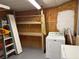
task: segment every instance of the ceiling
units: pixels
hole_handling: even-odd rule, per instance
[[[0,3],[3,4],[7,5],[11,7],[11,9],[18,11],[22,11],[26,10],[37,9],[27,0],[0,0]],[[43,8],[54,7],[69,1],[71,0],[36,0],[39,4],[43,6]]]

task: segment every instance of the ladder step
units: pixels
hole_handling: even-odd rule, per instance
[[[5,40],[12,39],[12,37],[5,37],[4,41]]]
[[[15,52],[15,49],[13,49],[9,51],[5,54],[8,55],[12,53]]]
[[[14,43],[10,43],[12,44],[9,44],[5,46],[6,48],[11,46],[15,44]]]

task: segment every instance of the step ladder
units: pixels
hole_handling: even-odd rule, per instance
[[[16,52],[16,49],[14,40],[12,30],[8,20],[6,19],[2,19],[4,20],[0,20],[0,27],[3,29],[6,29],[4,27],[8,26],[6,27],[8,27],[8,31],[7,29],[5,30],[9,32],[6,34],[7,33],[3,30],[2,29],[2,40],[4,53],[4,59],[7,59],[9,55]]]

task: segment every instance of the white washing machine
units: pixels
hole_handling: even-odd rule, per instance
[[[59,32],[49,32],[48,36],[46,38],[46,58],[53,59],[61,59],[61,44],[65,44],[65,41],[64,34],[63,34]]]

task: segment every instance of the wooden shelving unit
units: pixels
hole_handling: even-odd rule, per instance
[[[43,10],[40,11],[40,15],[27,15],[27,16],[16,16],[16,18],[18,18],[17,25],[20,26],[18,27],[19,33],[20,35],[24,35],[24,36],[36,36],[36,37],[39,36],[43,39],[41,39],[42,42],[41,44],[42,44],[42,48],[44,50],[44,35],[46,35],[46,25],[45,25],[45,17],[44,17]],[[33,26],[40,26],[39,30],[40,29],[40,32],[37,32],[37,31],[35,32],[35,31],[33,31],[35,29],[35,30],[38,30],[38,27],[34,27],[34,29],[33,29]],[[28,31],[25,31],[25,28],[26,30],[30,29],[29,33]],[[27,26],[30,26],[29,28],[26,28]],[[21,26],[24,26],[21,28]],[[32,25],[32,28],[31,28]],[[26,26],[26,25],[28,25]],[[24,28],[23,27],[24,27]],[[32,29],[33,29],[33,30]],[[24,30],[24,31],[23,31]],[[31,30],[32,30],[32,31]],[[32,32],[33,31],[33,32]]]

